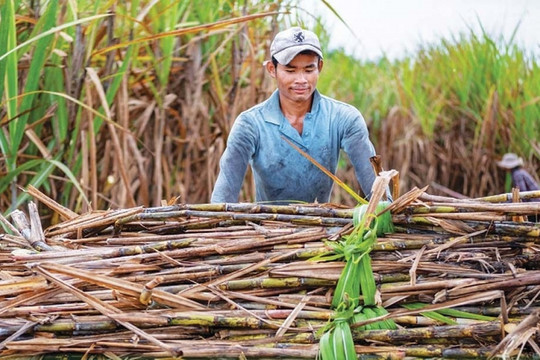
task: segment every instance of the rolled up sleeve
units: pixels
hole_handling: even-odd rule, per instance
[[[342,142],[342,148],[347,153],[355,172],[356,177],[364,194],[369,197],[371,193],[373,184],[375,180],[375,174],[370,162],[370,158],[376,154],[374,147],[369,138],[369,133],[365,122],[361,114],[355,109],[350,109],[348,113],[344,115],[345,126],[343,127],[344,131]]]
[[[249,162],[255,151],[255,146],[256,132],[252,124],[250,124],[249,119],[240,115],[236,120],[232,128],[227,141],[227,146],[220,160],[220,171],[211,196],[211,203],[238,202],[239,195]]]

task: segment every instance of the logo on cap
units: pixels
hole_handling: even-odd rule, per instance
[[[302,31],[294,33],[294,41],[298,43],[304,42],[305,38],[305,36],[303,32]]]

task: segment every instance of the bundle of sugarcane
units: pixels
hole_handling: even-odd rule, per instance
[[[380,208],[386,178],[382,176],[368,206],[351,209],[327,205],[185,204],[91,212],[80,216],[63,208],[30,187],[29,192],[57,212],[65,221],[42,230],[35,205],[29,204],[29,220],[21,210],[2,220],[9,233],[0,237],[0,354],[4,358],[57,353],[102,354],[106,356],[164,358],[182,355],[187,358],[335,358],[402,358],[406,357],[477,358],[520,352],[528,356],[538,352],[534,337],[539,318],[540,273],[538,244],[540,227],[523,219],[540,212],[540,203],[503,203],[492,198],[467,200],[434,197],[417,188]],[[395,232],[380,219],[390,216]],[[540,192],[515,194],[524,197],[540,197]]]

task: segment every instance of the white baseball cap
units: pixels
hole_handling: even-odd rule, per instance
[[[323,57],[319,40],[316,34],[308,30],[303,29],[299,27],[292,27],[277,34],[271,44],[270,49],[271,56],[275,58],[280,64],[285,65],[289,64],[300,52],[308,50],[315,52],[321,59]]]

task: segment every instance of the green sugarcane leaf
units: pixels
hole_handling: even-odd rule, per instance
[[[48,102],[52,104],[56,103],[57,105],[55,115],[52,119],[52,129],[57,143],[62,143],[66,140],[68,133],[69,123],[67,103],[65,98],[61,97],[56,97],[52,95],[48,95]],[[53,62],[53,66],[49,67],[45,67],[44,72],[45,84],[44,88],[49,89],[54,92],[59,93],[65,93],[64,76],[62,69],[59,62]],[[76,145],[76,140],[71,143]]]
[[[138,48],[137,45],[130,46],[129,45],[127,49],[126,53],[123,59],[122,64],[119,69],[117,73],[113,78],[113,80],[107,90],[106,95],[107,103],[110,107],[120,87],[121,82],[124,78],[128,72],[128,69],[131,63],[134,52]],[[102,118],[106,118],[104,114],[104,110],[101,105],[99,112],[102,116],[94,120],[94,132],[97,134],[103,122]]]
[[[21,173],[32,169],[42,164],[44,160],[42,159],[34,159],[25,162],[13,170],[9,172],[7,172],[4,176],[0,177],[0,193],[3,193],[8,187],[11,181],[17,177]]]
[[[457,323],[456,321],[435,311],[428,311],[426,312],[422,312],[420,313],[421,315],[434,320],[437,321],[450,325],[456,325]],[[420,303],[411,303],[407,304],[403,304],[403,308],[404,307],[410,310],[414,310],[421,309],[426,306],[426,304]]]
[[[37,173],[29,182],[29,184],[34,186],[34,187],[38,188],[47,182],[51,173],[53,172],[54,168],[54,164],[46,164],[46,160],[39,159],[39,161],[41,166],[45,165],[44,168],[40,169]],[[19,194],[12,205],[13,210],[14,209],[18,208],[22,205],[31,197],[27,192],[22,192],[24,193]],[[21,167],[27,164],[25,162]]]
[[[45,168],[39,170],[35,176],[28,183],[38,188],[46,181],[47,181],[50,175],[53,171],[55,167],[60,169],[68,178],[79,192],[84,201],[89,202],[83,190],[75,176],[67,166],[57,160],[51,159],[52,160],[42,159],[33,159],[35,160],[30,160],[19,166],[12,172],[8,173],[7,176],[0,178],[0,191],[8,187],[11,180],[21,173],[41,166],[45,164]],[[17,197],[12,207],[16,208],[23,204],[29,197],[28,193],[23,193]]]
[[[343,269],[335,289],[332,301],[333,308],[337,308],[345,299],[346,296],[352,297],[356,296],[357,298],[360,294],[353,294],[353,290],[352,286],[353,282],[358,281],[355,275],[355,265],[352,261],[347,261]]]
[[[70,180],[75,187],[79,192],[80,196],[88,203],[89,201],[86,196],[79,182],[75,176],[69,168],[64,164],[56,160],[46,160],[49,162],[54,165],[58,168],[62,170],[64,173]]]
[[[343,336],[343,332],[339,323],[337,323],[333,330],[331,332],[332,346],[333,354],[333,358],[337,360],[338,359],[344,359],[345,354],[345,350]]]
[[[54,38],[52,33],[36,42],[34,52],[33,52],[24,90],[25,93],[30,93],[22,98],[19,110],[20,116],[12,122],[13,126],[11,135],[11,144],[13,153],[17,152],[23,137],[30,113],[29,109],[31,108],[36,94],[34,91],[38,88],[38,84],[41,77],[41,73],[45,64],[47,53],[50,52],[49,48]],[[39,20],[36,27],[41,28],[44,33],[55,26],[56,16],[58,6],[58,0],[54,0],[49,2],[47,7],[43,15]]]
[[[169,83],[169,76],[172,62],[174,46],[177,41],[177,37],[168,37],[160,39],[160,43],[159,41],[163,56],[161,60],[161,64],[159,67],[158,77],[163,87]],[[166,7],[168,11],[160,11],[164,15],[160,17],[161,22],[158,22],[164,26],[160,31],[169,31],[174,29],[179,20],[179,8],[182,4],[173,4],[169,1],[162,1],[161,5]]]
[[[16,32],[14,17],[15,16],[14,11],[13,4],[12,0],[0,0],[0,34],[3,34],[0,37],[0,54],[8,53],[7,52],[9,49],[9,38],[12,33]],[[0,61],[0,100],[2,99],[4,88],[4,81],[6,73],[7,63],[6,61]]]
[[[319,353],[321,357],[322,360],[333,360],[333,349],[331,341],[331,333],[332,332],[328,331],[321,336],[319,343]]]
[[[341,328],[344,352],[344,360],[356,360],[357,356],[352,335],[349,324],[344,321],[336,324]]]
[[[377,216],[378,223],[377,224],[377,236],[381,236],[385,234],[391,234],[395,232],[395,227],[394,227],[392,215],[390,211],[382,212],[392,203],[388,201],[382,201],[378,203],[376,210],[376,214],[381,214]]]
[[[456,325],[457,323],[456,321],[435,311],[430,311],[428,312],[422,312],[420,313],[421,315],[426,317],[443,323],[449,325]]]
[[[0,57],[0,64],[5,63],[4,70],[1,72],[5,74],[4,80],[5,88],[4,87],[8,119],[14,119],[17,114],[17,101],[15,98],[18,92],[18,73],[17,56],[15,51],[17,39],[16,38],[16,30],[14,8],[13,0],[4,0],[1,23],[7,28],[7,32],[2,34],[0,37],[5,37],[5,51],[4,55]],[[15,131],[15,123],[10,120],[9,127],[9,134],[7,139],[4,139],[3,143],[10,143],[5,153],[8,170],[11,171],[16,167],[16,153],[13,149],[13,140],[12,135]]]
[[[112,14],[101,14],[80,19],[57,26],[52,28],[47,31],[40,34],[14,47],[9,49],[5,54],[0,55],[0,62],[4,59],[20,49],[25,47],[47,36],[79,24],[81,24],[103,18],[108,16],[112,16]],[[5,0],[7,2],[14,0]]]
[[[366,254],[360,258],[360,284],[361,292],[363,297],[364,305],[375,305],[376,284],[371,266],[371,260],[370,255]]]
[[[440,309],[435,311],[438,312],[438,313],[449,316],[457,318],[461,318],[468,319],[486,321],[493,321],[497,319],[496,317],[489,316],[478,314],[452,309]]]

